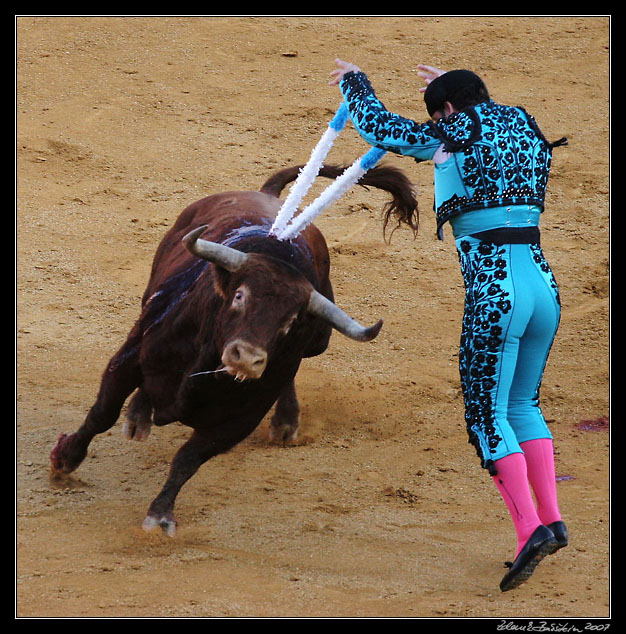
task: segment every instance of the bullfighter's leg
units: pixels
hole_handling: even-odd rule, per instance
[[[297,398],[294,381],[292,379],[283,389],[277,401],[274,413],[271,419],[269,434],[269,438],[270,442],[275,442],[282,443],[295,441],[298,433],[300,408]]]
[[[149,435],[152,423],[152,404],[148,395],[140,388],[135,393],[131,399],[126,412],[126,420],[123,425],[123,432],[127,439],[141,441],[145,440]]]
[[[147,515],[143,523],[143,529],[148,530],[159,525],[166,535],[171,536],[175,534],[177,524],[174,515],[174,508],[177,495],[182,487],[197,471],[201,466],[211,458],[232,448],[250,434],[257,425],[259,421],[230,421],[227,425],[221,428],[216,428],[203,432],[196,430],[185,444],[179,449],[172,462],[168,478],[160,493],[152,502]]]
[[[51,466],[55,473],[70,473],[78,467],[86,456],[88,447],[93,437],[110,429],[116,422],[126,399],[140,383],[141,375],[138,360],[138,339],[131,334],[129,339],[109,362],[102,378],[98,395],[96,401],[89,411],[83,424],[73,434],[61,434],[50,454]]]

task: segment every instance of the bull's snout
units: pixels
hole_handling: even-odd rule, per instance
[[[267,365],[267,352],[263,349],[259,347],[242,340],[237,339],[230,342],[226,345],[222,355],[222,363],[230,374],[235,376],[238,380],[257,379],[261,377]]]

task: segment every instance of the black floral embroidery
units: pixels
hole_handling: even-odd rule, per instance
[[[439,136],[433,123],[421,124],[388,111],[383,104],[376,96],[367,76],[363,73],[349,73],[344,80],[343,87],[345,98],[349,108],[351,117],[355,125],[364,133],[370,135],[383,146],[386,141],[393,142],[402,142],[408,145],[417,146],[424,145],[431,142]]]
[[[506,248],[487,243],[481,243],[473,250],[469,241],[460,241],[459,256],[466,292],[459,361],[461,380],[465,402],[465,419],[470,442],[475,448],[484,468],[491,469],[493,462],[489,453],[495,449],[502,439],[496,431],[493,392],[497,385],[498,362],[505,334],[500,323],[503,316],[511,312],[512,306],[509,294],[502,284],[509,276],[507,260],[505,256]],[[480,442],[480,436],[486,438],[486,446]]]
[[[555,295],[555,298],[559,306],[561,306],[560,294],[558,285],[554,275],[546,259],[540,246],[531,243],[530,248],[535,262],[544,276],[545,276],[549,285],[552,289]]]
[[[476,112],[474,109],[469,109],[462,112],[454,113],[447,118],[440,119],[435,125],[437,136],[443,143],[445,151],[451,153],[464,150],[480,138],[481,132],[481,128],[480,121]]]
[[[487,102],[459,113],[456,119],[448,119],[449,132],[446,128],[444,137],[455,152],[456,163],[467,193],[438,203],[436,211],[438,228],[451,218],[460,213],[481,208],[523,204],[534,205],[543,210],[545,195],[552,158],[550,146],[523,109],[500,105],[494,102]],[[467,135],[467,121],[471,120],[480,131],[479,135],[475,133],[470,144],[453,146],[452,125],[461,126],[465,117],[466,122],[462,130],[462,137]],[[439,130],[444,134],[443,126],[439,126]]]

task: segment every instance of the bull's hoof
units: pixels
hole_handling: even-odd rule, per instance
[[[123,433],[128,440],[144,441],[149,435],[152,423],[152,413],[153,411],[150,399],[146,395],[143,390],[139,389],[134,394],[129,404],[126,415],[126,420],[123,425]]]
[[[147,531],[150,531],[156,527],[159,526],[164,534],[172,538],[175,534],[177,525],[176,522],[173,518],[161,517],[160,518],[149,515],[143,520],[142,528]]]
[[[146,440],[150,433],[152,421],[140,420],[133,420],[129,418],[123,423],[123,432],[125,437],[129,440],[142,441]]]
[[[67,474],[72,472],[79,466],[86,456],[88,450],[76,441],[76,434],[61,434],[50,454],[50,458],[52,471],[58,474]]]
[[[294,426],[293,424],[270,425],[269,432],[269,443],[283,444],[292,443],[296,441],[298,434],[298,426],[297,422]]]

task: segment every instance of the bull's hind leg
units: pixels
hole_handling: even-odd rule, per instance
[[[62,473],[69,473],[75,470],[86,457],[89,444],[96,435],[105,432],[113,426],[119,417],[123,404],[127,398],[139,384],[141,374],[138,363],[138,355],[137,340],[131,336],[120,350],[110,361],[102,377],[100,388],[96,401],[88,413],[83,424],[73,434],[62,434],[50,454],[51,465],[53,472]]]
[[[132,397],[127,409],[126,416],[126,420],[123,425],[123,432],[127,439],[141,441],[145,440],[149,435],[152,423],[152,404],[148,395],[142,389],[138,389]]]
[[[294,381],[292,379],[283,389],[277,401],[274,413],[271,419],[269,434],[269,438],[270,442],[286,443],[295,441],[298,433],[300,408],[297,398]]]

